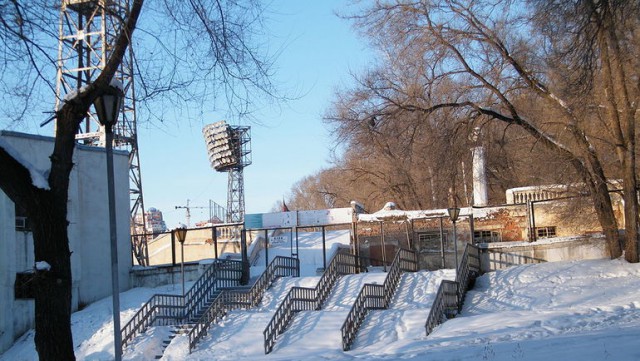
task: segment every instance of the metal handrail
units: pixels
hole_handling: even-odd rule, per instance
[[[415,252],[407,249],[398,249],[391,266],[382,285],[374,284],[364,284],[359,294],[351,308],[341,328],[343,350],[348,351],[355,340],[360,327],[369,310],[374,309],[387,309],[399,284],[400,277],[403,271],[413,272],[417,271],[417,256]]]
[[[183,323],[187,316],[191,312],[204,302],[203,300],[206,296],[212,297],[218,282],[218,274],[224,275],[225,280],[220,283],[227,284],[229,274],[236,274],[238,269],[241,270],[241,262],[225,260],[212,263],[198,279],[185,296],[160,294],[153,295],[136,313],[125,325],[121,330],[122,344],[123,350],[133,339],[137,335],[144,332],[147,328],[155,324],[162,325],[177,325]]]
[[[464,253],[456,271],[456,281],[443,280],[438,288],[438,292],[431,308],[429,315],[425,324],[426,335],[429,335],[436,326],[442,323],[447,319],[453,317],[462,310],[464,300],[469,287],[481,273],[481,269],[479,253],[479,249],[476,245],[467,244]]]
[[[426,334],[428,336],[434,328],[442,323],[447,319],[452,317],[458,312],[458,282],[447,280],[443,280],[440,284],[434,301],[430,310],[429,315],[425,324]]]
[[[191,320],[207,308],[211,299],[220,288],[237,286],[242,274],[242,261],[224,261],[216,267],[208,268],[209,272],[205,272],[194,284],[191,288],[185,295],[185,320]]]
[[[273,259],[265,270],[249,290],[223,290],[195,323],[188,333],[189,341],[189,353],[193,350],[201,339],[206,335],[209,328],[231,310],[244,307],[248,308],[257,306],[261,300],[265,292],[277,278],[281,277],[290,276],[299,277],[299,260],[295,258],[278,256]]]
[[[337,280],[342,275],[356,272],[356,257],[349,253],[349,248],[341,248],[333,257],[320,279],[318,283],[314,288],[298,287],[292,287],[278,307],[269,323],[263,332],[264,340],[265,354],[270,353],[273,349],[277,336],[283,333],[296,313],[300,311],[309,310],[317,310],[321,309]]]
[[[469,243],[466,247],[456,273],[456,281],[458,284],[458,308],[460,312],[468,289],[471,284],[481,273],[480,266],[480,257],[479,248]]]

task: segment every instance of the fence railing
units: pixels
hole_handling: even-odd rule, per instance
[[[466,293],[469,288],[481,272],[479,252],[479,248],[475,245],[467,244],[464,253],[456,271],[456,281],[443,280],[440,285],[425,325],[426,335],[429,335],[436,326],[444,322],[446,319],[451,318],[461,311]]]
[[[362,288],[341,328],[343,350],[348,351],[355,340],[360,327],[369,310],[374,309],[384,309],[388,308],[399,283],[401,275],[403,271],[414,272],[418,270],[417,257],[414,251],[403,249],[398,249],[387,275],[382,285],[374,284],[365,284]]]
[[[198,279],[185,296],[175,295],[157,294],[151,297],[125,325],[121,330],[122,344],[123,349],[132,341],[135,336],[143,332],[149,327],[155,325],[177,325],[181,323],[215,296],[215,293],[220,286],[230,286],[238,283],[242,269],[241,261],[232,261],[226,260],[213,262]],[[234,281],[233,277],[237,277]]]
[[[264,342],[265,354],[270,353],[273,349],[277,336],[283,333],[296,313],[300,311],[309,310],[319,310],[326,300],[337,280],[340,276],[356,272],[356,257],[349,253],[348,248],[341,248],[334,256],[330,262],[315,288],[296,287],[292,287],[284,299],[280,304],[271,320],[263,332],[264,338]]]
[[[290,276],[299,277],[299,260],[295,258],[276,256],[270,263],[266,269],[249,290],[223,290],[193,325],[188,334],[189,340],[189,352],[193,351],[197,344],[207,333],[212,324],[216,323],[221,318],[229,311],[238,308],[247,308],[254,307],[259,304],[265,292],[277,278],[281,277]]]

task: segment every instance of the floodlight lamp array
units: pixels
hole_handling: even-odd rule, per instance
[[[215,123],[208,125],[203,128],[203,132],[211,166],[217,171],[225,171],[240,166],[241,161],[239,145],[235,138],[233,129],[224,121],[220,121]]]

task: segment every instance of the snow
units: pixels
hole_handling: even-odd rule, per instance
[[[295,317],[287,330],[279,336],[272,354],[264,355],[262,332],[291,286],[314,287],[319,279],[314,270],[322,263],[322,243],[319,233],[300,234],[300,250],[303,278],[288,277],[279,279],[266,293],[261,304],[255,309],[231,311],[219,324],[212,326],[209,333],[190,355],[187,349],[187,336],[177,335],[166,349],[162,360],[380,360],[496,360],[639,360],[640,356],[637,340],[640,336],[640,264],[630,264],[622,260],[596,260],[531,264],[488,273],[478,278],[474,289],[469,291],[461,314],[437,327],[429,336],[425,336],[424,324],[441,280],[454,278],[453,270],[425,271],[403,274],[400,285],[389,310],[370,311],[350,352],[342,352],[340,328],[353,301],[364,283],[382,283],[386,274],[379,269],[357,275],[350,275],[340,278],[322,311],[301,312]],[[105,298],[72,315],[72,326],[77,360],[113,360],[111,299]],[[168,327],[152,327],[129,347],[123,356],[124,360],[152,360],[160,351],[169,331]],[[157,289],[135,288],[121,294],[121,318],[125,323],[153,293],[180,293],[180,285],[169,285]],[[37,360],[31,330],[3,355],[0,360]],[[332,243],[327,246],[327,255],[349,236],[347,232],[326,232]],[[290,243],[275,244],[269,251],[269,257],[290,252]],[[258,274],[259,268],[253,267],[251,276]]]
[[[47,172],[38,169],[28,161],[22,157],[19,151],[18,151],[9,144],[0,136],[0,148],[2,148],[18,162],[24,166],[29,172],[32,180],[32,185],[38,188],[46,190],[50,189],[48,181],[45,175]]]
[[[123,81],[121,81],[115,77],[113,78],[112,78],[110,82],[110,86],[114,87],[120,90],[120,91],[124,91],[124,86],[122,82]]]
[[[186,225],[180,222],[178,223],[177,223],[174,229],[171,230],[173,231],[179,229],[184,229],[189,228]]]
[[[363,222],[398,221],[408,221],[421,219],[442,217],[449,218],[448,209],[420,210],[405,210],[395,209],[396,205],[392,202],[388,202],[383,209],[371,214],[358,214],[358,221]],[[466,207],[460,209],[459,217],[468,217],[473,215],[475,217],[485,217],[495,211],[495,209],[490,209],[486,210],[479,208]]]
[[[436,217],[448,217],[447,210],[426,210],[428,211],[421,210],[407,211],[395,209],[389,210],[383,209],[371,214],[359,214],[357,219],[361,222],[377,222],[382,221],[397,220],[401,221],[406,220]]]
[[[491,249],[504,249],[520,247],[530,247],[536,245],[547,245],[570,242],[585,239],[585,236],[573,236],[555,237],[538,239],[534,242],[523,241],[503,242],[496,242],[486,243],[482,246]],[[588,238],[594,240],[599,239],[604,240],[605,236],[601,234],[588,235]]]
[[[81,94],[87,91],[90,85],[91,84],[85,84],[78,90],[75,89],[66,94],[63,98],[63,101],[58,104],[59,108],[55,109],[56,111],[60,110],[60,109],[64,103],[72,102],[76,98]]]
[[[44,261],[39,261],[35,263],[35,269],[39,271],[49,271],[51,270],[51,266],[48,262]]]

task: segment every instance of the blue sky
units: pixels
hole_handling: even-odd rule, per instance
[[[350,13],[355,10],[348,5],[349,1],[339,0],[306,1],[294,0],[275,0],[268,4],[267,23],[270,38],[265,40],[272,51],[279,53],[275,63],[276,74],[274,80],[286,96],[296,99],[283,104],[254,109],[253,116],[260,124],[225,117],[225,111],[206,114],[203,120],[193,117],[179,118],[165,113],[163,122],[148,122],[143,119],[138,125],[138,136],[141,173],[145,209],[155,207],[163,212],[168,226],[172,228],[180,222],[186,224],[185,211],[174,207],[186,205],[188,198],[192,207],[191,225],[208,218],[208,209],[194,207],[207,207],[210,199],[226,207],[227,173],[217,173],[210,167],[201,130],[204,125],[224,120],[231,124],[251,125],[252,164],[245,169],[245,196],[247,213],[262,213],[271,211],[276,202],[287,196],[295,182],[328,166],[333,142],[322,120],[323,115],[331,103],[335,89],[349,87],[352,81],[350,73],[357,73],[374,61],[372,53],[354,31],[349,22],[337,17],[334,12]],[[43,128],[38,125],[46,118],[54,102],[49,96],[50,88],[43,88],[41,108],[32,111],[33,117],[24,122],[9,122],[0,118],[4,129],[49,136],[53,136],[53,122]],[[55,80],[55,72],[51,73],[51,81]]]
[[[252,164],[245,169],[245,196],[247,213],[269,212],[276,202],[286,196],[295,182],[329,165],[330,150],[333,143],[321,117],[330,104],[335,88],[348,86],[351,80],[350,72],[357,72],[373,60],[365,44],[355,33],[348,22],[334,15],[334,10],[345,11],[347,2],[338,0],[309,1],[279,0],[270,4],[269,27],[273,34],[269,42],[274,49],[283,48],[276,62],[277,72],[275,80],[284,90],[300,97],[276,109],[258,109],[253,116],[264,124],[241,123],[252,127]],[[192,207],[207,207],[210,199],[226,207],[227,173],[215,173],[208,162],[201,124],[207,124],[225,119],[223,114],[213,113],[199,123],[195,121],[187,122],[169,121],[162,124],[142,124],[138,130],[145,208],[155,207],[161,210],[170,229],[180,222],[186,223],[184,208],[175,210],[175,206],[185,206],[188,198]],[[191,208],[191,224],[208,218],[208,208]],[[226,119],[231,124],[239,124],[237,119]]]

